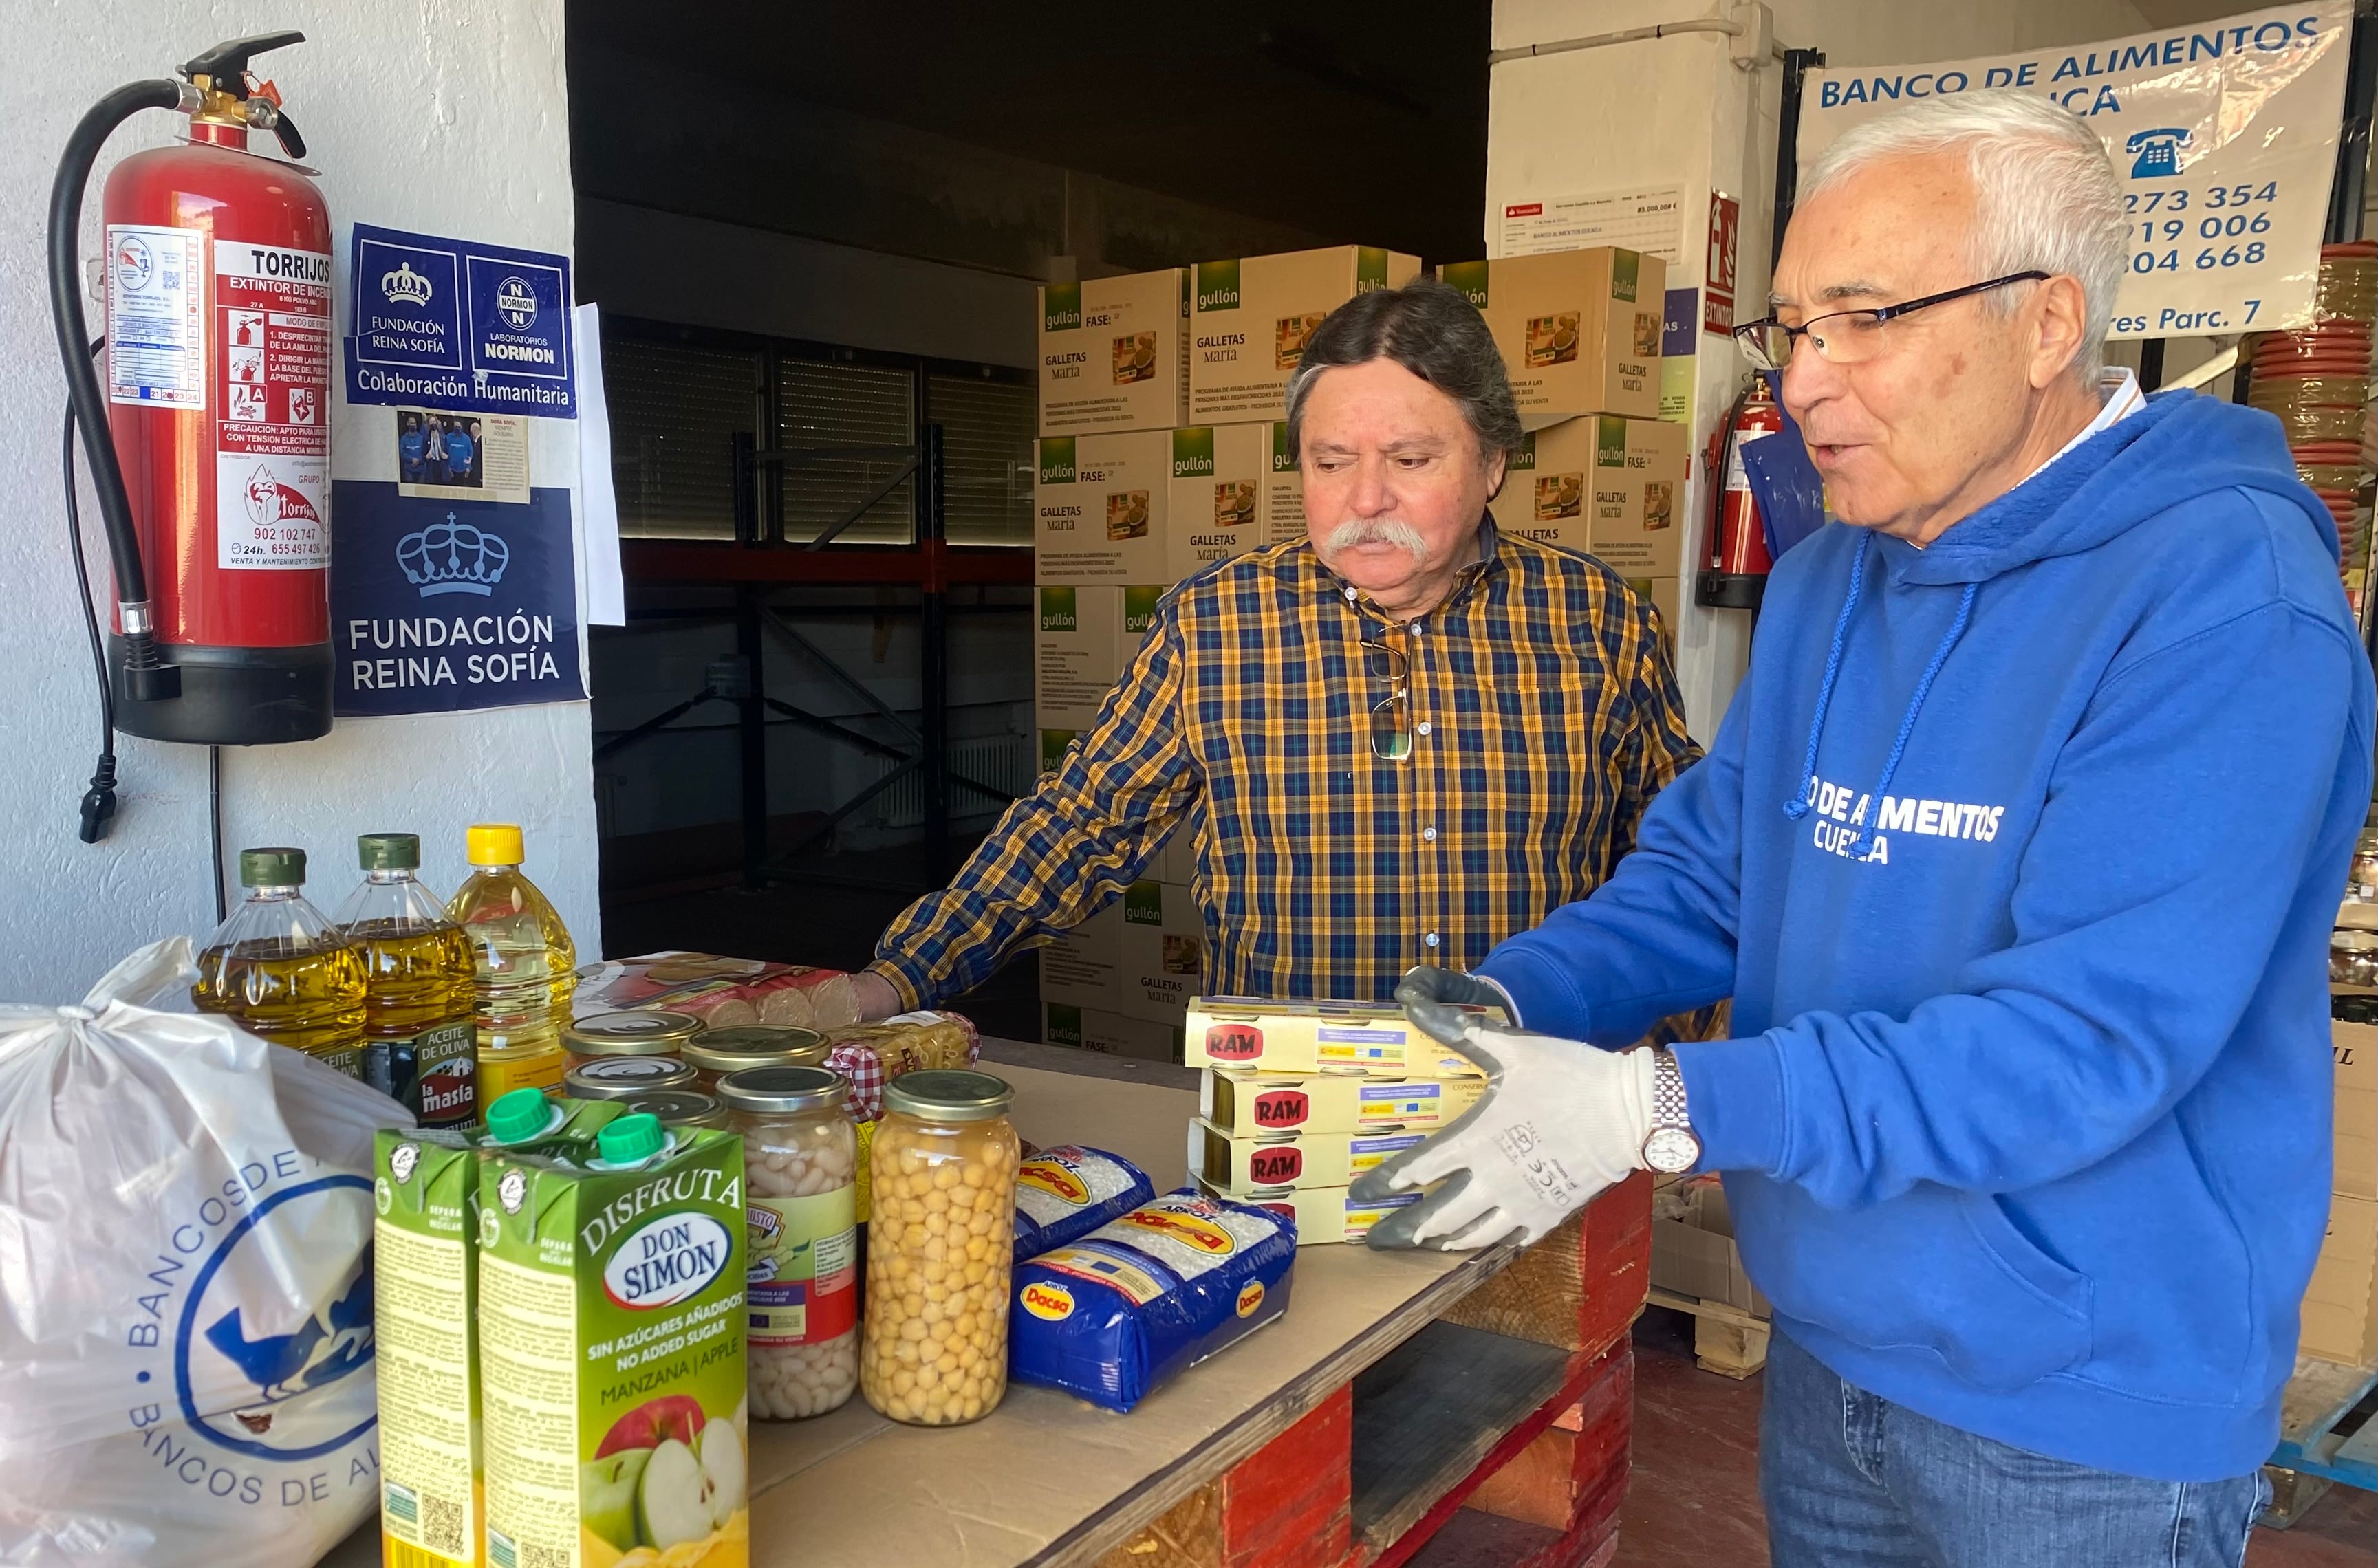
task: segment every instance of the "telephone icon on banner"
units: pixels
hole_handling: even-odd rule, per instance
[[[2143,130],[2132,134],[2126,139],[2124,151],[2136,155],[2130,172],[2132,178],[2174,177],[2180,174],[2179,150],[2192,141],[2192,133],[2185,127],[2163,127]]]

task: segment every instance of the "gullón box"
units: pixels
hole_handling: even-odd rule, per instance
[[[1444,266],[1442,280],[1463,292],[1483,313],[1502,353],[1522,422],[1531,427],[1586,413],[1611,413],[1649,419],[1658,415],[1666,264],[1657,257],[1607,246]]]
[[[1138,651],[1164,589],[1159,585],[1044,585],[1036,590],[1036,700],[1039,726],[1044,730],[1086,731],[1093,726],[1106,698]]]
[[[1513,456],[1496,521],[1503,531],[1567,549],[1591,553],[1628,578],[1671,578],[1682,576],[1685,529],[1681,513],[1689,432],[1686,426],[1664,422],[1599,415],[1570,420],[1530,432]]]
[[[1199,263],[1193,269],[1190,329],[1190,419],[1203,424],[1276,419],[1284,415],[1284,389],[1314,331],[1329,312],[1358,293],[1399,286],[1420,274],[1420,258],[1373,247],[1338,246],[1314,250]]]
[[[1118,989],[1114,1010],[1122,1015],[1181,1025],[1188,999],[1199,992],[1205,955],[1204,917],[1190,887],[1144,879],[1127,887],[1116,908],[1120,910]]]
[[[1186,423],[1187,364],[1183,326],[1187,312],[1189,269],[1175,269],[1042,287],[1039,340],[1039,435],[1053,436],[1105,431],[1165,429]]]
[[[1299,459],[1290,449],[1285,420],[1267,422],[1263,426],[1268,455],[1267,470],[1263,496],[1265,530],[1267,545],[1296,544],[1307,537],[1303,476]]]
[[[1268,425],[1258,424],[1189,426],[1171,431],[1169,578],[1183,580],[1214,562],[1267,544],[1261,509],[1269,468]]]
[[[1044,437],[1037,443],[1035,564],[1036,581],[1046,585],[1169,583],[1168,497],[1171,484],[1171,433],[1160,431]]]

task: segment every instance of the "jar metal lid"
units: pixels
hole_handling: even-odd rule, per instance
[[[595,1014],[573,1022],[564,1030],[568,1048],[575,1054],[592,1056],[676,1056],[688,1042],[704,1032],[702,1021],[690,1014],[662,1010],[632,1010]]]
[[[718,1101],[709,1095],[680,1091],[667,1091],[642,1095],[625,1102],[627,1114],[649,1114],[657,1118],[667,1127],[717,1128],[726,1126],[726,1111]]]
[[[757,1113],[840,1112],[845,1106],[850,1083],[842,1074],[823,1068],[804,1066],[781,1066],[741,1070],[723,1076],[716,1083],[716,1096],[731,1110]]]
[[[564,1075],[565,1095],[577,1099],[628,1099],[665,1091],[693,1090],[698,1083],[696,1071],[677,1058],[657,1056],[608,1056],[570,1068]]]
[[[964,1070],[931,1069],[910,1072],[887,1083],[883,1093],[883,1110],[929,1120],[970,1121],[1004,1116],[1012,1104],[1015,1091],[1007,1082],[989,1073]]]
[[[710,1031],[687,1045],[682,1054],[687,1061],[699,1070],[715,1074],[726,1074],[751,1069],[787,1066],[823,1067],[830,1046],[824,1035],[814,1030],[798,1027],[751,1025]]]

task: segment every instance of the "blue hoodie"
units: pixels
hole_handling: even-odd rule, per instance
[[[1486,959],[1531,1029],[1623,1047],[1663,1016],[1732,996],[1735,1039],[1677,1047],[1705,1168],[1723,1169],[1747,1271],[1773,1302],[1777,1325],[1847,1381],[1945,1423],[2043,1454],[2116,1472],[2194,1482],[2249,1474],[2269,1454],[2329,1199],[2332,1075],[2324,957],[2350,850],[2372,794],[2373,681],[2339,584],[2333,521],[2298,481],[2271,415],[2174,393],[2098,433],[1923,549],[1861,529],[1832,525],[1786,556],[1771,581],[1750,668],[1709,757],[1657,798],[1612,880]]]

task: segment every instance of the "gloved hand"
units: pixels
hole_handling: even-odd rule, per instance
[[[1509,1013],[1509,1002],[1498,987],[1463,971],[1431,965],[1416,965],[1406,972],[1396,988],[1395,1000],[1401,1005],[1435,1002],[1453,1007],[1482,1006]]]
[[[1349,1195],[1356,1203],[1373,1202],[1443,1179],[1437,1191],[1382,1219],[1367,1235],[1371,1248],[1469,1250],[1509,1240],[1532,1243],[1603,1190],[1644,1165],[1640,1150],[1653,1125],[1652,1053],[1647,1048],[1615,1054],[1580,1042],[1486,1024],[1435,1000],[1408,1000],[1405,1014],[1421,1030],[1476,1062],[1488,1075],[1491,1086],[1474,1107],[1437,1134],[1355,1178]]]

